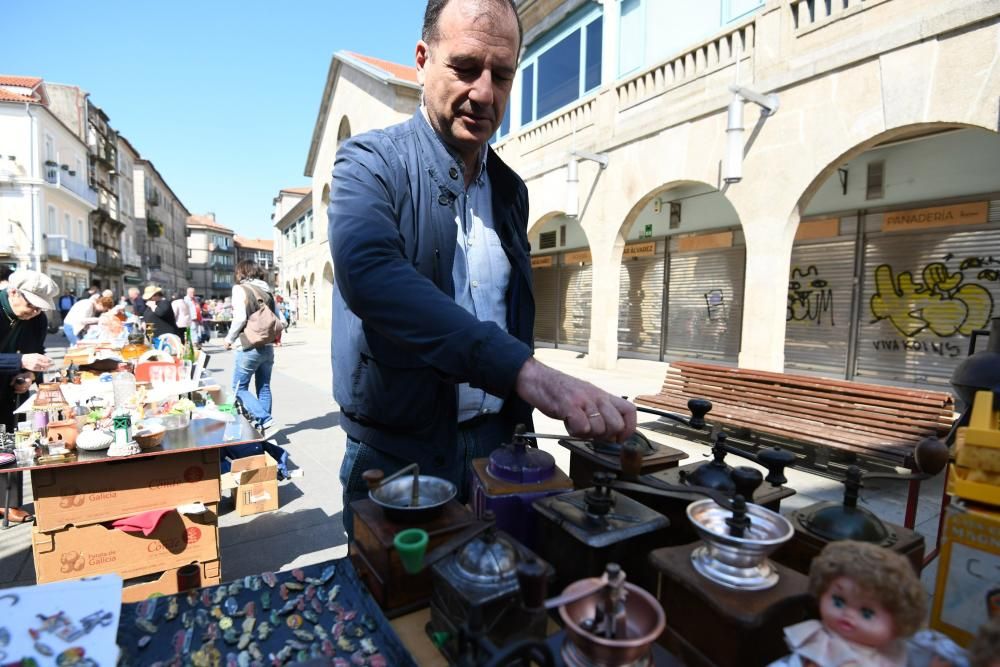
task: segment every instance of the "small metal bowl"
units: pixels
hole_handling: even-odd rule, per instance
[[[369,492],[370,499],[382,508],[388,519],[402,523],[410,523],[426,521],[436,517],[447,503],[456,497],[457,491],[455,485],[448,481],[437,477],[421,475],[418,478],[419,493],[417,506],[411,506],[413,478],[411,474],[390,481]]]
[[[689,504],[686,514],[705,544],[692,551],[692,564],[697,571],[711,580],[730,588],[741,590],[762,590],[774,586],[778,580],[778,574],[766,557],[794,535],[794,528],[786,518],[759,505],[748,503],[747,510],[751,523],[744,537],[740,538],[731,536],[726,521],[733,513],[709,498]]]

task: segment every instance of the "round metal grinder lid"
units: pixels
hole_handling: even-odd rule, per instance
[[[554,475],[555,469],[555,461],[553,456],[537,448],[516,444],[508,444],[491,452],[488,471],[494,478],[514,483],[537,483],[546,481]]]
[[[471,541],[463,547],[457,556],[456,564],[461,575],[469,581],[483,583],[498,582],[515,576],[518,559],[516,549],[505,539],[492,532]]]

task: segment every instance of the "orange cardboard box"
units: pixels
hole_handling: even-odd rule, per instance
[[[65,467],[54,467],[31,471],[37,528],[41,531],[54,531],[70,525],[80,526],[120,518],[124,507],[131,514],[194,502],[217,503],[220,498],[218,449],[204,449],[174,454],[124,459],[117,461]]]
[[[206,562],[219,559],[217,518],[218,502],[206,506],[208,511],[197,515],[182,515],[174,511],[163,517],[156,529],[147,537],[141,532],[127,532],[111,527],[110,523],[97,523],[81,527],[73,526],[54,531],[43,531],[37,527],[32,529],[33,553],[37,583],[44,583],[99,574],[116,573],[125,579],[161,572],[195,562]]]
[[[239,516],[245,516],[275,510],[279,507],[277,473],[277,462],[266,453],[233,460],[230,472],[222,476],[220,487],[227,490],[234,489],[236,510]]]
[[[180,592],[177,577],[178,568],[173,568],[151,579],[147,577],[143,579],[125,581],[122,596],[122,603],[130,603],[139,602],[154,597],[176,594]],[[204,587],[218,585],[221,580],[221,562],[217,560],[197,564],[200,571],[200,580],[199,587]]]

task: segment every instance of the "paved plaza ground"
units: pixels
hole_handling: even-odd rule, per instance
[[[223,500],[220,524],[223,581],[269,570],[281,570],[341,557],[348,553],[341,521],[341,488],[338,477],[346,437],[339,425],[339,410],[332,398],[329,356],[329,332],[297,326],[285,334],[284,345],[277,349],[273,377],[274,415],[277,426],[270,438],[288,449],[294,466],[302,473],[279,485],[280,507],[276,512],[239,518],[230,501]],[[590,369],[584,356],[567,350],[539,349],[536,354],[541,361],[568,373],[586,379],[614,393],[631,397],[643,393],[655,393],[662,384],[667,363],[622,358],[613,372]],[[0,533],[0,587],[34,583],[30,525],[15,525]],[[844,488],[834,480],[795,470],[788,470],[789,484],[798,494],[782,502],[783,511],[808,505],[819,500],[839,500]],[[907,484],[880,480],[863,491],[863,503],[885,521],[902,524]],[[930,549],[936,534],[942,482],[941,477],[923,485],[916,529],[925,535]],[[217,338],[204,348],[211,356],[208,367],[221,384],[230,384],[234,354],[222,349]],[[686,451],[690,457],[685,463],[708,458],[708,447],[645,430],[646,436]],[[562,423],[535,412],[537,432],[565,434]],[[541,446],[555,455],[561,469],[568,471],[569,453],[555,442],[545,442]],[[49,336],[49,352],[59,359],[65,350],[65,339],[58,335]],[[926,568],[923,579],[930,591],[936,567]],[[655,418],[640,415],[640,423]],[[26,488],[26,498],[30,503],[30,488]]]

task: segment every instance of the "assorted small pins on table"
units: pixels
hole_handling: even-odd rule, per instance
[[[413,663],[378,608],[362,589],[350,563],[330,563],[278,573],[265,572],[225,584],[167,597],[152,598],[123,609],[118,645],[123,651],[123,664],[190,665],[197,667],[250,667],[286,664],[320,660],[339,667],[359,666],[380,667]]]

